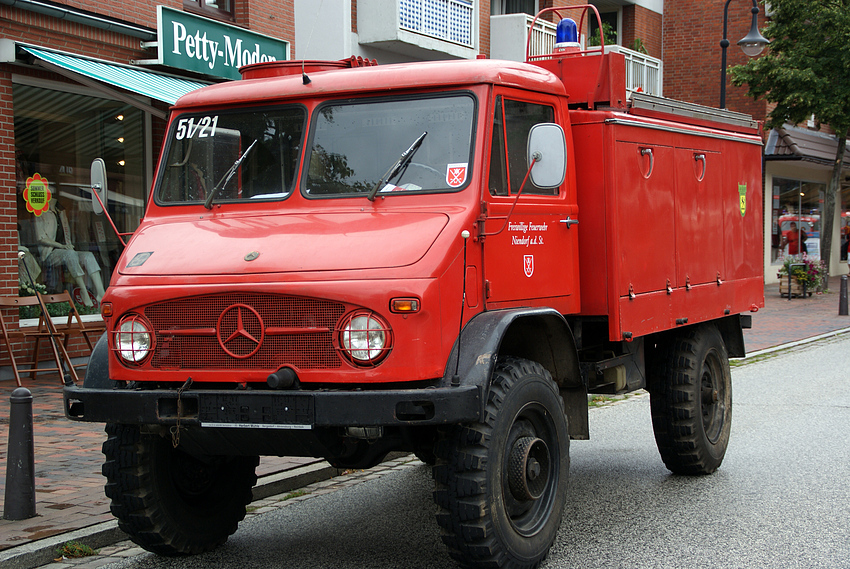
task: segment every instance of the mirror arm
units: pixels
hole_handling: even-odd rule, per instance
[[[518,201],[518,200],[522,193],[534,165],[541,157],[540,152],[535,152],[533,156],[527,172],[509,212],[505,217],[505,220],[502,227],[498,231],[490,233],[484,232],[479,235],[481,237],[492,236],[500,234],[505,229]]]
[[[124,247],[128,245],[124,240],[124,236],[132,235],[132,233],[123,233],[119,232],[117,228],[99,194],[98,190],[100,189],[99,185],[96,185],[91,188],[92,193],[96,198],[100,205],[103,210],[103,212],[110,224],[114,232],[121,242]]]

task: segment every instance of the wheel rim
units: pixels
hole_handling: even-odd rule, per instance
[[[184,453],[173,451],[175,455],[174,467],[171,473],[171,479],[178,494],[186,503],[198,506],[204,506],[209,505],[207,500],[208,494],[215,484],[217,472],[216,465],[212,464],[208,465]]]
[[[540,531],[550,516],[555,500],[559,475],[559,449],[556,428],[551,416],[541,405],[528,404],[514,417],[505,449],[502,472],[503,476],[503,495],[506,512],[514,530],[521,535],[530,536]]]
[[[710,443],[715,444],[721,436],[726,416],[726,385],[723,379],[723,368],[719,356],[715,351],[711,351],[706,357],[701,378],[701,406],[704,432]]]

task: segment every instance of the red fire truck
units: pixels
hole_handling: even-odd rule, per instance
[[[622,55],[582,50],[569,41],[567,47],[525,63],[475,60],[379,65],[361,59],[262,63],[244,67],[242,81],[210,86],[185,95],[174,105],[145,218],[126,246],[101,307],[108,333],[97,343],[83,384],[65,386],[66,415],[73,420],[106,422],[106,493],[121,527],[141,546],[160,555],[197,554],[222,544],[244,518],[260,455],[323,457],[335,467],[364,468],[377,464],[390,451],[410,451],[433,466],[437,520],[450,555],[466,566],[534,567],[546,555],[557,533],[567,497],[570,439],[588,439],[588,394],[649,390],[654,433],[662,460],[672,472],[696,476],[720,467],[729,440],[732,404],[729,358],[746,355],[742,332],[763,302],[761,128],[747,116],[640,94],[626,96]]]

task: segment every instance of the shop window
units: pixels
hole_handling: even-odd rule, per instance
[[[605,37],[605,41],[606,45],[615,45],[619,43],[619,12],[600,12],[600,17],[602,24]],[[599,23],[594,15],[589,16],[590,34],[590,38],[589,45],[600,45],[601,37],[599,29]]]
[[[137,228],[143,214],[146,188],[144,172],[145,144],[144,112],[121,102],[16,83],[13,87],[13,99],[16,154],[17,218],[19,250],[26,252],[18,270],[22,293],[30,292],[33,287],[48,292],[70,291],[85,312],[97,313],[98,302],[108,284],[122,247],[105,216],[95,213],[91,200],[90,181],[91,163],[96,158],[102,158],[106,164],[108,188],[107,207],[119,231],[132,232]]]
[[[521,13],[525,13],[534,16],[538,11],[538,4],[537,0],[491,0],[491,15],[497,15]]]
[[[234,0],[183,0],[184,9],[190,12],[197,13],[209,17],[231,21],[235,20],[234,9]]]
[[[826,188],[825,184],[780,178],[774,178],[772,193],[773,202],[772,209],[771,260],[773,264],[778,265],[783,263],[786,256],[804,253],[811,257],[820,258],[821,205],[823,201],[823,194]]]
[[[489,175],[489,187],[492,195],[504,195],[515,194],[519,192],[528,171],[527,152],[527,141],[530,128],[536,124],[554,122],[554,110],[551,106],[506,99],[502,103],[502,96],[496,98]],[[529,178],[521,192],[525,195],[557,195],[558,189],[546,189],[535,186]]]

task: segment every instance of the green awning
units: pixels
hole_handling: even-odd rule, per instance
[[[76,74],[116,87],[142,95],[172,105],[184,94],[207,85],[159,73],[137,69],[133,67],[63,54],[27,46],[19,46],[40,60]]]

